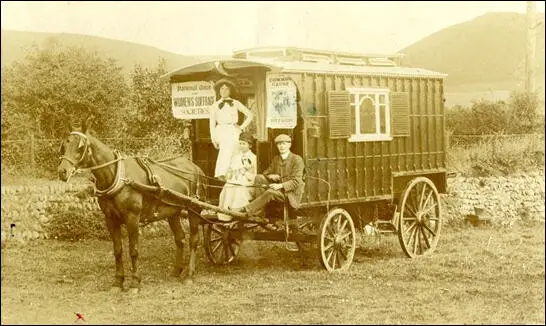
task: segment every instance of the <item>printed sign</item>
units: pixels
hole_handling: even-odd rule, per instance
[[[294,83],[289,77],[279,74],[268,74],[266,78],[267,98],[267,114],[266,127],[274,129],[291,129],[295,127],[297,123],[296,85]]]
[[[213,83],[208,81],[194,81],[190,82],[176,83],[172,84],[172,112],[174,117],[178,119],[209,119],[209,109],[216,99],[215,92],[213,88]]]

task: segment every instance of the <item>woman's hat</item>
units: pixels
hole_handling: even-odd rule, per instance
[[[239,141],[244,141],[248,143],[250,145],[252,145],[253,139],[252,135],[251,134],[247,132],[242,132],[239,137]]]
[[[225,84],[229,86],[230,87],[232,92],[235,92],[236,90],[236,86],[235,82],[229,79],[225,78],[222,78],[215,82],[214,86],[214,90],[218,93],[221,86]]]

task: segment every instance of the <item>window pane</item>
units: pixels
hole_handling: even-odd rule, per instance
[[[386,113],[385,106],[380,106],[380,133],[386,134]]]
[[[374,103],[371,98],[367,98],[361,103],[360,108],[360,133],[364,134],[365,133],[375,133],[375,110]]]

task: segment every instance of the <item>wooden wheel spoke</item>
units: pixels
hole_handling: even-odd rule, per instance
[[[218,250],[222,244],[221,240],[220,242],[219,240],[217,243],[211,250],[212,253],[216,252]]]
[[[413,253],[415,253],[417,252],[418,236],[419,235],[418,228],[415,228],[414,231],[416,232],[412,232],[412,239],[414,240],[413,245]]]
[[[340,231],[344,230],[348,223],[348,220],[344,220],[343,225],[342,223],[341,227],[337,230]]]
[[[336,216],[336,229],[337,227],[336,231],[337,231],[341,230],[341,218],[338,214],[338,216]]]
[[[425,235],[425,231],[424,228],[420,228],[420,230],[424,239],[425,245],[426,243],[427,248],[431,248],[431,245],[429,240],[426,234]]]
[[[426,200],[424,202],[420,207],[420,210],[423,210],[423,208],[428,206],[428,203],[433,193],[433,191],[431,190],[428,195]]]
[[[330,236],[325,233],[324,236],[324,238],[332,242],[334,242],[334,238]]]
[[[333,247],[331,251],[330,249],[330,252],[326,258],[326,261],[329,262],[330,262],[330,260],[334,252]]]
[[[415,217],[403,217],[403,221],[415,221],[418,219]]]
[[[335,269],[336,268],[337,258],[337,251],[335,250],[333,250],[333,262],[331,266]]]
[[[422,211],[423,216],[424,215],[428,214],[431,210],[437,206],[437,203],[433,203],[435,204],[433,205],[429,207],[428,207]]]
[[[436,234],[427,224],[423,224],[424,228],[429,231],[432,235],[434,238],[436,235]]]
[[[340,236],[340,240],[343,240],[352,234],[352,232],[350,231],[346,233],[344,233],[344,234]]]
[[[417,224],[417,222],[412,223],[405,231],[404,229],[404,234],[412,230]]]
[[[328,244],[324,246],[323,251],[327,251],[328,250],[334,246],[334,242],[333,241]]]
[[[223,237],[222,236],[217,234],[215,235],[213,235],[211,234],[210,242],[215,242],[221,240],[222,240]]]
[[[418,206],[419,208],[423,207],[423,199],[425,196],[426,187],[427,186],[423,185],[420,196],[419,197],[419,206]]]
[[[346,261],[348,260],[347,258],[347,254],[343,251],[345,250],[339,250],[339,252],[343,259]]]
[[[412,216],[415,217],[417,216],[416,211],[416,210],[408,201],[407,203],[406,201],[404,209],[405,208],[409,213],[411,213]],[[406,215],[405,213],[404,215]]]

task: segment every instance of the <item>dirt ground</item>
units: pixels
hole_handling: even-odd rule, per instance
[[[545,239],[544,222],[531,225],[518,225],[507,228],[473,227],[454,229],[444,228],[437,251],[430,256],[416,259],[405,258],[395,236],[383,236],[379,239],[365,238],[350,269],[341,273],[330,273],[322,269],[316,255],[316,249],[310,246],[299,252],[286,251],[283,243],[263,242],[245,242],[237,259],[231,265],[218,267],[208,262],[201,247],[197,278],[190,286],[169,276],[174,257],[174,244],[170,236],[143,238],[141,244],[142,291],[137,294],[108,292],[115,271],[110,241],[91,241],[65,242],[50,240],[33,241],[23,245],[12,240],[2,249],[1,324],[65,324],[78,323],[101,324],[388,324],[545,324]],[[125,250],[126,274],[129,274],[127,249]],[[78,320],[77,314],[86,320]]]

